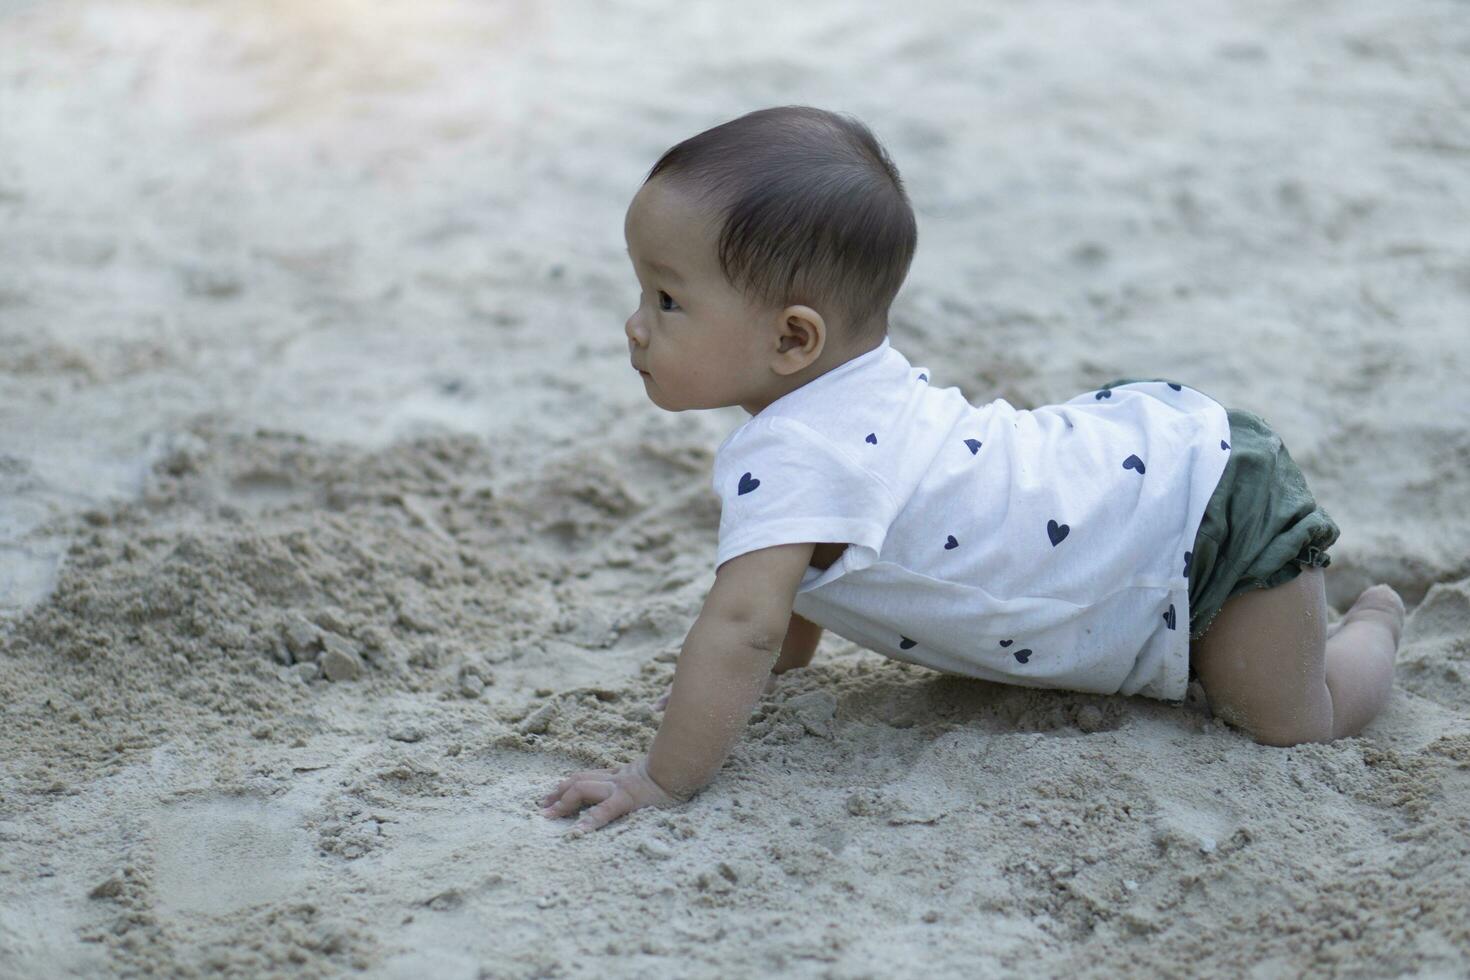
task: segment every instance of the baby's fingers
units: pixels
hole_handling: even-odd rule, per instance
[[[574,835],[578,835],[596,830],[636,808],[627,793],[613,793],[609,798],[585,811],[569,832]]]
[[[547,808],[554,800],[563,795],[570,786],[579,780],[592,779],[605,779],[611,776],[613,770],[607,769],[577,772],[573,774],[560,782],[555,789],[540,799],[540,805]]]
[[[557,801],[542,811],[547,815],[559,817],[575,813],[588,803],[602,802],[612,796],[616,789],[615,784],[610,781],[602,780],[586,779],[574,782]]]

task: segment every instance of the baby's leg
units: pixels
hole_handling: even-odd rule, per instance
[[[1326,601],[1322,569],[1306,568],[1287,584],[1234,596],[1223,606],[1206,634],[1191,645],[1191,663],[1199,676],[1213,713],[1265,744],[1283,746],[1312,741],[1325,741],[1355,734],[1382,710],[1388,699],[1404,609],[1398,594],[1386,585],[1373,586],[1360,595],[1330,638],[1326,635]]]

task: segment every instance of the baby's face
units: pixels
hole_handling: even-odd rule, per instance
[[[687,195],[657,177],[639,189],[624,218],[628,252],[641,288],[639,305],[625,323],[632,365],[640,372],[650,399],[664,410],[678,411],[740,405],[754,415],[782,393],[782,378],[771,371],[772,355],[776,353],[779,312],[756,309],[726,280],[718,264],[715,224]]]

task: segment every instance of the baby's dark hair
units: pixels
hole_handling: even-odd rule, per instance
[[[804,106],[786,106],[757,110],[697,134],[668,149],[654,165],[643,183],[661,175],[720,216],[718,259],[728,281],[753,301],[773,308],[802,302],[843,323],[843,345],[879,341],[886,331],[888,311],[909,270],[917,243],[916,221],[896,167],[868,127],[852,116]]]

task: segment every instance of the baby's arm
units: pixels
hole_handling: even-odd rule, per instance
[[[772,669],[772,674],[780,674],[792,669],[805,667],[810,664],[819,643],[823,631],[821,627],[793,612],[785,638],[782,644],[780,655]]]
[[[744,728],[779,655],[790,624],[795,593],[813,550],[810,544],[792,544],[752,551],[723,563],[717,570],[715,583],[681,651],[666,712],[648,755],[649,775],[675,798],[687,799],[712,780]]]
[[[762,694],[771,694],[775,689],[777,676],[787,671],[809,665],[821,638],[822,628],[793,612],[779,656],[766,679]],[[653,705],[654,710],[664,711],[672,692],[670,688]]]
[[[647,757],[618,769],[579,773],[565,781],[542,802],[557,798],[548,816],[568,816],[589,802],[598,802],[577,825],[579,829],[594,829],[641,806],[687,800],[712,780],[743,730],[780,652],[791,623],[793,598],[812,555],[812,544],[791,544],[747,553],[727,561],[717,571],[715,584],[682,647],[666,712]]]

